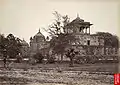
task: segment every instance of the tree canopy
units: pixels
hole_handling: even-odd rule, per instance
[[[9,57],[11,58],[15,58],[17,54],[18,55],[20,52],[21,54],[21,49],[22,45],[21,44],[21,40],[18,38],[13,36],[15,35],[11,34],[9,34],[6,38],[5,36],[1,34],[0,37],[0,46],[1,52],[2,54],[4,49],[6,49],[7,52],[6,52]]]
[[[117,36],[115,35],[110,34],[112,33],[104,32],[97,32],[97,35],[102,36],[104,39],[104,45],[106,46],[110,46],[118,48],[119,46],[119,40]]]
[[[53,51],[58,54],[63,54],[65,52],[65,48],[69,46],[70,46],[70,41],[74,41],[75,39],[75,37],[73,35],[69,34],[65,34],[63,30],[66,25],[69,24],[70,18],[69,19],[68,15],[63,15],[59,14],[56,10],[53,14],[55,17],[55,22],[50,25],[49,28],[49,32],[52,36],[52,38],[50,42],[50,47],[53,48]]]

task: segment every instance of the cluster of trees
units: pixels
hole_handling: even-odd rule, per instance
[[[20,52],[21,54],[21,49],[22,45],[21,44],[21,40],[13,35],[14,34],[10,34],[6,37],[2,34],[0,34],[0,50],[1,54],[5,54],[10,58],[16,58],[16,57]]]
[[[96,34],[102,37],[103,37],[104,41],[104,44],[106,47],[111,46],[112,47],[119,48],[119,40],[117,36],[115,35],[110,34],[112,33],[104,32],[97,32]]]

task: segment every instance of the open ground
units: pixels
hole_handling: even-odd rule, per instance
[[[117,72],[118,64],[116,63],[106,63],[86,64],[75,64],[74,67],[69,67],[69,65],[68,63],[64,63],[48,64],[40,64],[32,65],[25,63],[12,63],[7,69],[3,68],[3,64],[1,61],[0,68],[0,79],[1,85],[49,85],[47,84],[52,85],[113,85],[113,78],[114,80],[113,74]]]

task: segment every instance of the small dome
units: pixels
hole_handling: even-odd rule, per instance
[[[34,37],[44,37],[44,35],[40,32],[40,28],[39,31]]]

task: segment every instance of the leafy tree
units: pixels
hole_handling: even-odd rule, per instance
[[[14,37],[14,35],[13,34],[9,34],[7,37],[8,42],[7,45],[7,55],[8,53],[9,57],[14,58],[20,53],[21,53],[21,49],[22,45],[21,44],[21,40],[18,38]]]
[[[64,28],[65,30],[65,27],[68,23],[69,25],[69,20],[70,20],[68,16],[69,15],[66,15],[62,16],[62,15],[55,11],[54,13],[53,13],[56,18],[55,17],[55,22],[49,26],[49,29],[48,34],[49,32],[52,37],[52,39],[50,41],[50,46],[53,50],[55,54],[61,55],[61,59],[63,59],[63,56],[65,52],[66,48],[71,46],[71,42],[75,40],[75,37],[71,34],[65,34],[63,30]]]
[[[97,35],[101,36],[104,40],[104,49],[107,47],[110,47],[117,48],[118,50],[119,46],[119,40],[117,36],[115,35],[110,34],[112,33],[104,32],[97,32]],[[106,53],[105,50],[104,51],[105,53],[104,54]]]
[[[104,41],[104,45],[107,46],[118,47],[119,41],[118,37],[115,35],[110,34],[112,33],[104,32],[97,32],[97,35],[101,36],[102,38],[103,36]]]
[[[13,36],[13,34],[9,34],[6,38],[3,34],[0,34],[0,53],[4,54],[3,55],[3,60],[5,69],[7,67],[6,64],[8,56],[10,58],[16,58],[17,56],[20,52],[21,46],[20,39]]]
[[[3,34],[0,34],[0,49],[2,54],[3,54],[3,50],[6,49],[7,49],[7,45],[8,41]]]
[[[4,68],[8,67],[6,65],[7,56],[6,45],[7,42],[6,39],[3,34],[0,34],[0,53],[4,55],[2,56],[4,64]]]
[[[49,26],[48,33],[51,34],[49,35],[53,37],[56,36],[58,37],[59,34],[63,33],[63,30],[66,25],[70,22],[70,17],[69,19],[68,15],[63,15],[59,14],[56,10],[53,14],[55,17],[54,22],[50,25]]]
[[[5,38],[2,34],[1,36],[0,43],[0,48],[2,52],[5,48],[7,52],[7,55],[11,58],[15,58],[17,54],[18,55],[20,52],[21,54],[21,50],[20,50],[22,45],[21,44],[21,40],[18,38],[13,36],[15,35],[12,34],[10,34],[6,37]]]

